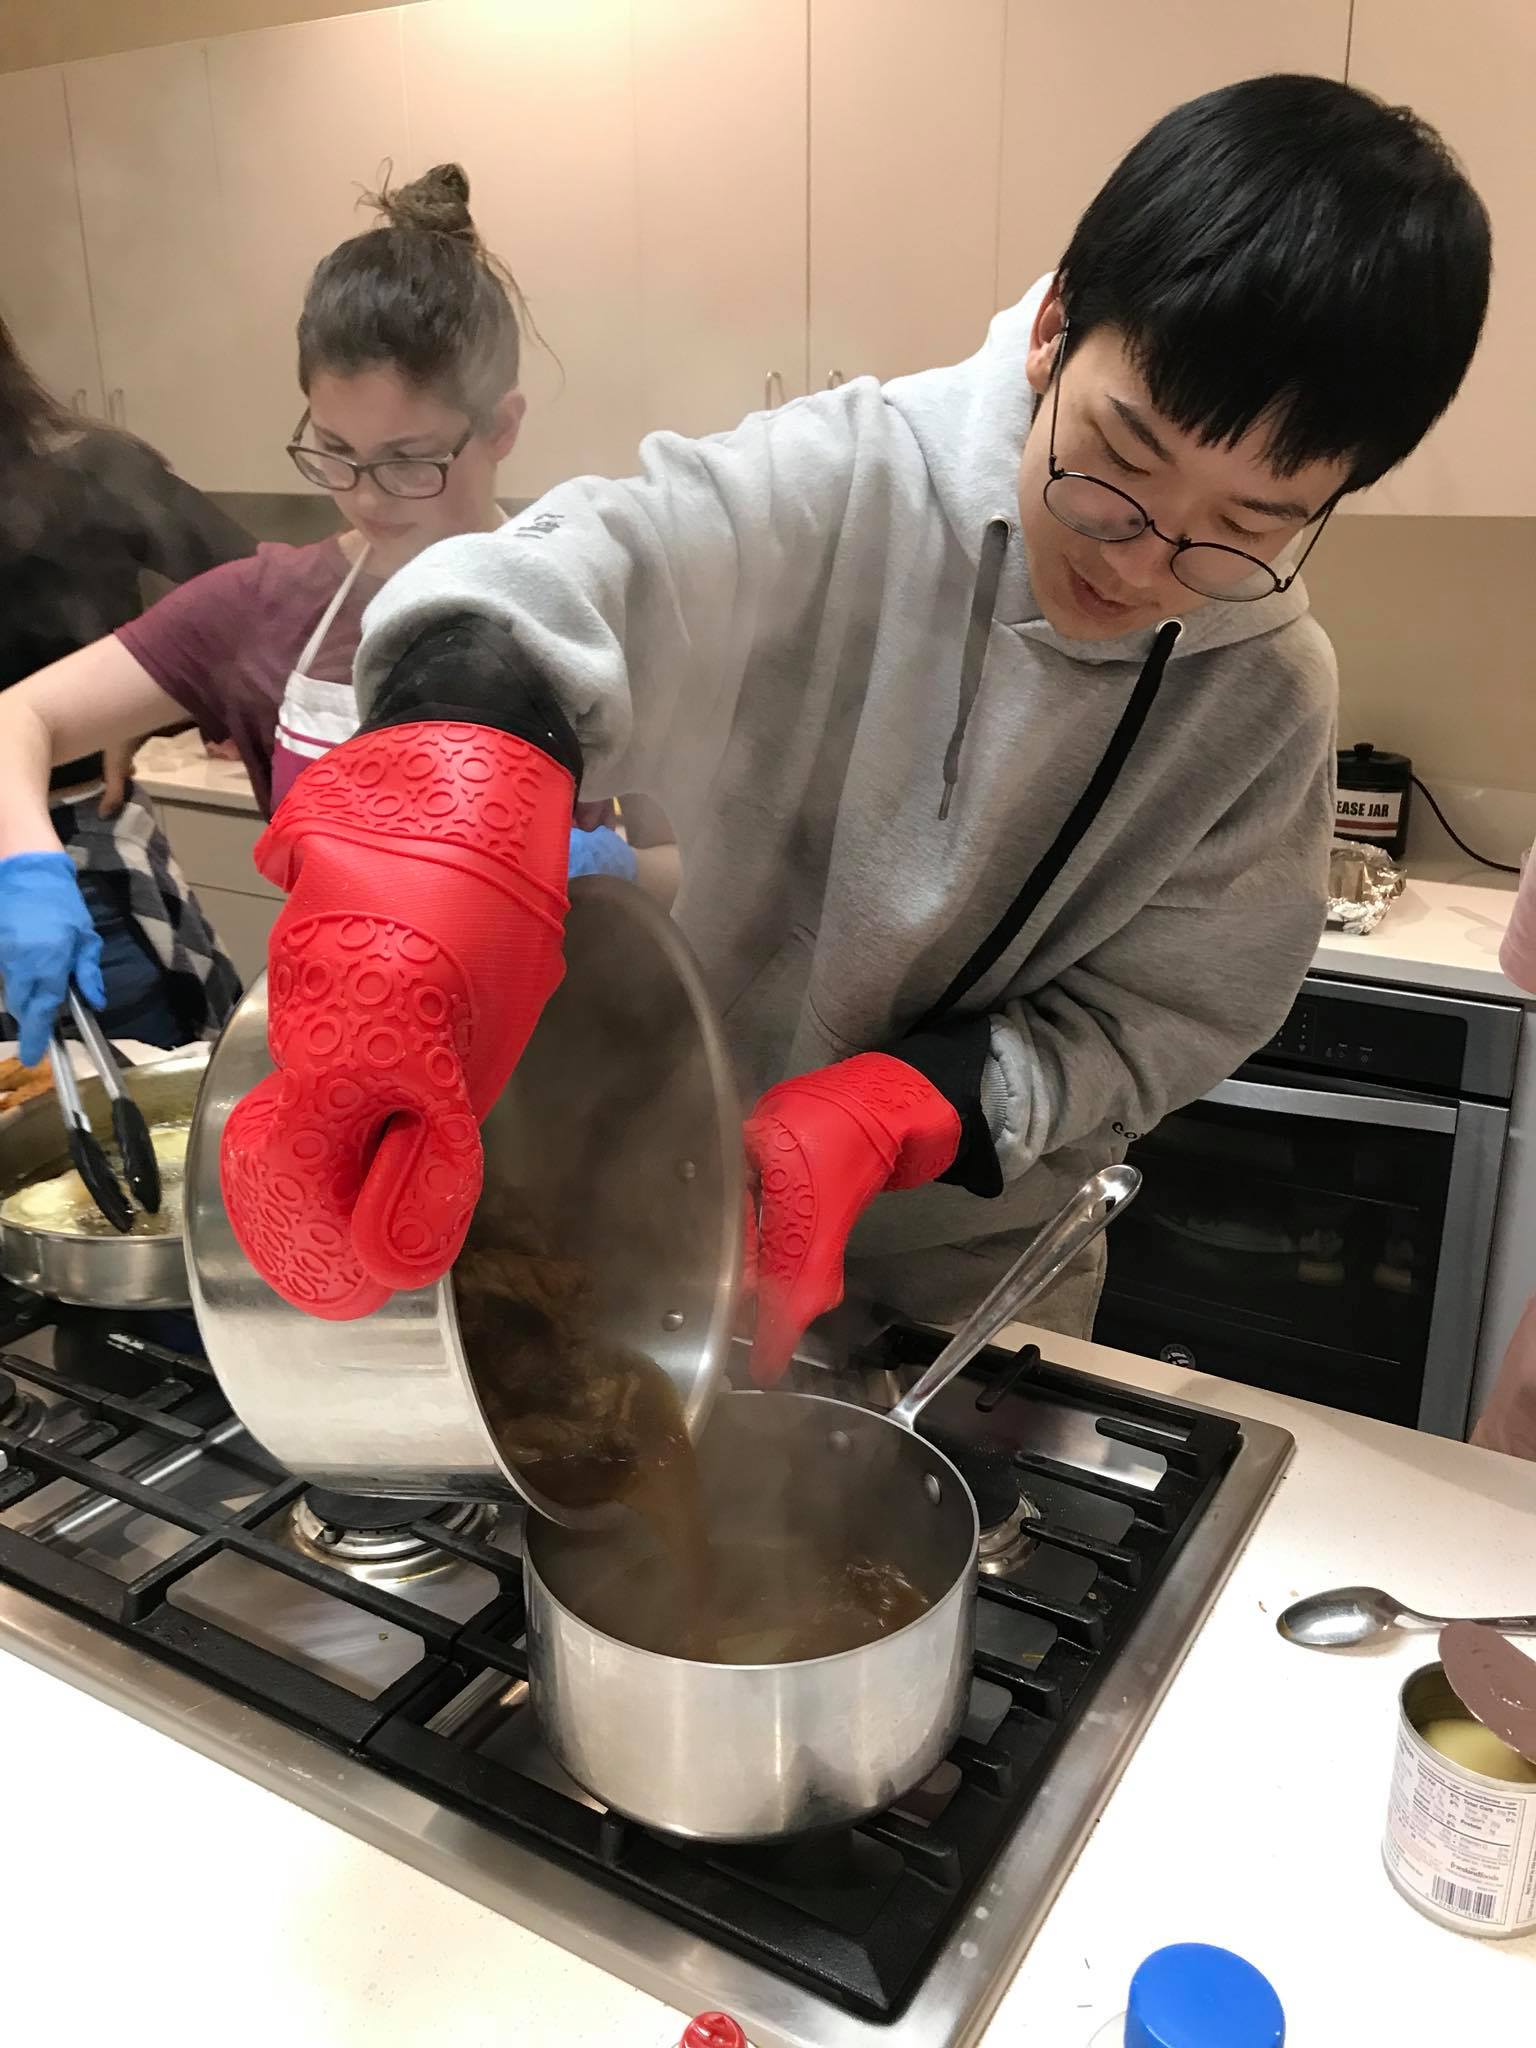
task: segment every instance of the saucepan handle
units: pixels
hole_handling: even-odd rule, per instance
[[[1090,1178],[1053,1219],[1046,1224],[959,1330],[946,1348],[891,1413],[889,1419],[908,1429],[914,1428],[920,1412],[957,1373],[1088,1246],[1138,1192],[1142,1178],[1138,1169],[1121,1163],[1102,1170]]]

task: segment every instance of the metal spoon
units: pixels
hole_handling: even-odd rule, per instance
[[[1278,1617],[1276,1628],[1288,1641],[1306,1647],[1326,1649],[1355,1646],[1381,1637],[1394,1629],[1409,1631],[1439,1630],[1454,1618],[1427,1615],[1403,1604],[1382,1589],[1355,1585],[1317,1593],[1296,1601]],[[1479,1625],[1510,1634],[1536,1634],[1536,1615],[1476,1618]]]

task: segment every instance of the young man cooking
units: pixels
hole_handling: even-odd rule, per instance
[[[494,534],[445,541],[396,576],[370,609],[358,670],[366,727],[301,779],[258,848],[262,871],[292,893],[270,942],[274,1074],[230,1118],[223,1167],[230,1216],[256,1265],[280,1292],[319,1315],[345,1319],[444,1272],[460,1245],[480,1179],[477,1125],[510,1074],[558,976],[571,800],[642,789],[662,801],[684,849],[677,917],[702,962],[754,1110],[746,1141],[760,1180],[759,1362],[770,1371],[848,1283],[893,1308],[936,1319],[964,1312],[1078,1180],[1241,1063],[1283,1018],[1318,938],[1331,817],[1335,666],[1296,574],[1339,500],[1405,458],[1454,396],[1479,336],[1490,274],[1487,215],[1437,137],[1410,114],[1326,79],[1270,76],[1211,93],[1171,112],[1129,153],[1084,215],[1054,276],[996,319],[979,354],[954,368],[815,394],[704,442],[654,435],[635,481],[573,481]],[[1055,1302],[1052,1321],[1086,1332],[1098,1273]]]

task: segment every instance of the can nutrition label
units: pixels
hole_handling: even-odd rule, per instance
[[[1486,1935],[1509,1935],[1528,1930],[1536,1918],[1536,1788],[1510,1788],[1507,1793],[1438,1757],[1412,1729],[1399,1729],[1383,1854],[1396,1883],[1433,1918],[1458,1930]]]

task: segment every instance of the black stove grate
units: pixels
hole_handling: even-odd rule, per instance
[[[0,1517],[52,1482],[73,1482],[178,1529],[187,1539],[170,1558],[125,1579],[0,1522],[0,1576],[411,1784],[871,2021],[899,2014],[1057,1758],[1119,1644],[1172,1564],[1239,1447],[1239,1426],[1042,1362],[1036,1354],[985,1353],[961,1384],[986,1429],[1006,1404],[1044,1401],[1089,1416],[1098,1435],[1163,1457],[1166,1471],[1148,1487],[1024,1451],[1013,1462],[1044,1500],[1088,1496],[1130,1515],[1118,1541],[1092,1535],[1047,1513],[1030,1531],[1047,1550],[1087,1561],[1093,1583],[1074,1600],[1002,1580],[982,1580],[980,1625],[991,1608],[1017,1611],[1046,1626],[1038,1664],[991,1652],[984,1625],[975,1668],[990,1707],[941,1768],[948,1797],[927,1810],[921,1800],[834,1836],[768,1850],[690,1847],[629,1824],[477,1745],[449,1708],[478,1689],[490,1700],[528,1677],[519,1556],[423,1520],[415,1531],[490,1575],[497,1590],[469,1620],[448,1619],[411,1599],[273,1541],[261,1528],[303,1490],[239,1430],[204,1363],[180,1347],[196,1343],[190,1320],[172,1327],[171,1349],[134,1333],[133,1319],[62,1310],[7,1289],[0,1297],[0,1348],[50,1325],[69,1336],[67,1371],[0,1349],[0,1369],[23,1389],[67,1397],[85,1419],[64,1445],[0,1426]],[[175,1585],[218,1553],[234,1552],[419,1638],[421,1659],[369,1699],[171,1602]],[[237,1509],[210,1510],[97,1461],[114,1443],[162,1437],[167,1454],[213,1445],[247,1471],[254,1491]],[[891,1331],[866,1363],[885,1370],[927,1366],[943,1341],[931,1331]]]

